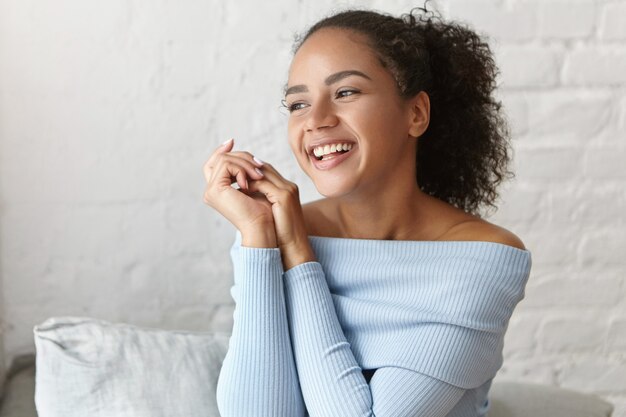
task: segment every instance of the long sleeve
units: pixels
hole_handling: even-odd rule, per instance
[[[237,303],[233,335],[218,387],[218,402],[224,417],[236,416],[345,417],[484,417],[490,408],[488,393],[492,379],[501,365],[504,335],[514,308],[523,297],[531,265],[530,252],[492,242],[473,242],[379,241],[375,240],[309,237],[318,261],[303,263],[283,272],[279,249],[244,248],[234,244],[235,280],[233,295]],[[368,385],[362,373],[362,369],[377,369]]]
[[[285,289],[292,342],[303,395],[309,414],[313,417],[332,416],[357,417],[431,417],[447,415],[464,394],[465,390],[435,378],[403,368],[387,367],[378,369],[368,385],[345,337],[336,314],[332,299],[321,265],[317,262],[308,262],[290,269],[285,274]]]
[[[279,248],[251,248],[234,245],[231,251],[234,267],[234,285],[231,289],[231,294],[236,303],[234,315],[233,331],[229,342],[229,348],[220,372],[217,389],[217,404],[222,417],[303,417],[305,412],[292,351],[286,314],[283,279],[283,270]]]

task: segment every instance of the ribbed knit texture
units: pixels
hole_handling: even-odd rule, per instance
[[[283,270],[279,249],[254,249],[245,247],[233,253],[235,285],[231,288],[231,294],[236,303],[233,331],[229,343],[229,348],[220,373],[217,389],[218,407],[222,416],[252,417],[257,416],[303,416],[305,411],[301,396],[296,370],[293,358],[286,316],[282,274]]]
[[[241,238],[238,232],[231,251],[235,272],[235,284],[231,291],[236,303],[233,332],[218,384],[218,403],[222,417],[287,416],[291,417],[310,416],[379,417],[482,416],[489,410],[488,391],[492,380],[502,363],[503,338],[513,309],[522,298],[531,267],[530,252],[498,243],[475,241],[391,241],[318,237],[308,237],[318,259],[283,271],[279,249],[240,247]],[[378,369],[368,384],[362,373],[362,369]]]

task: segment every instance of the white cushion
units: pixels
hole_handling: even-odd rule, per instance
[[[138,327],[125,324],[115,324],[88,318],[67,317],[49,319],[34,329],[37,354],[36,359],[36,382],[35,401],[39,417],[78,417],[93,416],[138,417],[197,417],[218,417],[215,392],[220,368],[226,352],[229,334],[171,331]]]
[[[170,331],[117,324],[89,318],[62,317],[49,319],[34,329],[37,352],[35,401],[39,417],[82,417],[86,416],[113,417],[219,417],[215,395],[219,371],[228,346],[229,335],[223,333]],[[549,386],[495,381],[490,391],[491,407],[488,417],[609,417],[613,409],[611,404],[594,396]]]

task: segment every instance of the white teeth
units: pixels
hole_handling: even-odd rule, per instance
[[[340,151],[347,151],[353,148],[353,144],[345,143],[339,143],[337,144],[327,145],[314,148],[313,152],[316,157],[321,157],[325,155]]]

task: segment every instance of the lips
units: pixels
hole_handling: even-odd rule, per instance
[[[323,147],[319,147],[314,149],[313,155],[319,160],[332,158],[336,156],[350,151],[354,146],[353,144],[343,144],[335,147],[335,145],[329,146],[327,145]]]
[[[355,144],[355,140],[344,138],[327,138],[315,141],[308,145],[307,146],[307,152],[309,155],[314,157],[313,150],[320,146],[336,144],[343,143]]]
[[[333,168],[345,161],[348,158],[355,152],[357,148],[356,144],[353,144],[353,148],[346,152],[337,154],[333,154],[331,158],[323,160],[318,160],[316,156],[311,152],[309,156],[312,163],[316,169],[321,170],[328,170]]]

